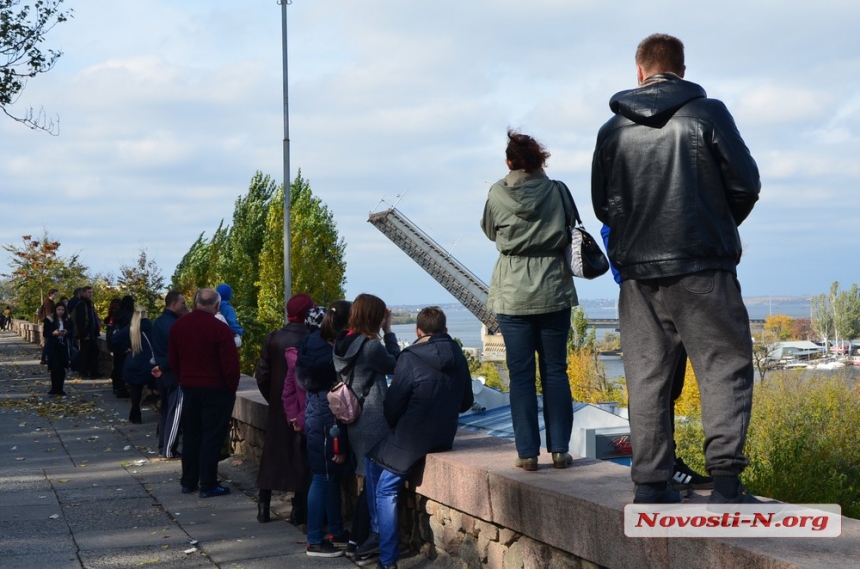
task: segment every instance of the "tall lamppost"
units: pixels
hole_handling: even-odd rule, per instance
[[[290,266],[291,250],[290,205],[290,152],[289,119],[288,76],[287,10],[287,5],[291,4],[291,0],[277,0],[281,7],[282,25],[283,88],[284,122],[283,155],[284,189],[284,217],[283,221],[284,239],[284,322],[287,322],[286,304],[291,295],[291,270]]]

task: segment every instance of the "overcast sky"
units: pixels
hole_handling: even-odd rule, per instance
[[[614,92],[635,86],[634,52],[638,42],[653,31],[674,34],[686,42],[687,78],[727,104],[762,172],[762,197],[740,230],[745,251],[739,274],[745,296],[820,294],[838,279],[845,287],[858,280],[857,252],[860,248],[860,3],[840,1],[615,2],[570,0],[393,2],[374,0],[295,0],[288,8],[291,177],[300,169],[315,193],[330,207],[347,246],[347,296],[370,291],[392,304],[450,302],[449,294],[367,221],[369,211],[385,208],[405,192],[397,208],[488,283],[497,253],[478,225],[489,184],[504,176],[505,130],[514,126],[544,142],[552,154],[546,173],[570,186],[588,230],[600,230],[590,205],[590,162],[597,130],[609,117],[608,99]],[[76,15],[49,33],[46,44],[65,51],[54,70],[31,81],[12,111],[24,112],[30,105],[60,116],[60,137],[34,132],[0,115],[0,243],[20,243],[22,235],[48,233],[62,243],[61,254],[78,254],[93,271],[115,273],[144,247],[168,277],[201,231],[209,237],[222,218],[229,224],[235,201],[258,170],[282,183],[283,96],[281,10],[275,0],[66,0]],[[609,276],[576,283],[581,298],[615,298],[618,288]],[[8,272],[8,253],[1,251],[0,272]]]

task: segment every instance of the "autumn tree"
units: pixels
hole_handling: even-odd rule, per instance
[[[29,316],[34,316],[50,288],[57,288],[63,291],[69,291],[75,287],[84,285],[87,280],[87,268],[81,264],[76,254],[66,258],[59,255],[60,242],[51,239],[46,230],[40,238],[34,238],[30,235],[23,236],[23,246],[9,244],[3,245],[4,250],[12,254],[9,263],[11,271],[3,276],[9,277],[9,284],[14,292],[17,312]]]
[[[59,123],[47,117],[43,110],[36,112],[31,108],[20,115],[13,115],[8,108],[14,104],[25,87],[27,80],[52,69],[58,59],[62,55],[62,51],[42,48],[45,37],[57,24],[67,21],[72,15],[72,11],[60,8],[64,0],[37,0],[31,4],[21,5],[21,0],[0,0],[0,109],[9,117],[33,129],[44,131],[58,135]]]
[[[250,373],[259,354],[260,345],[267,332],[284,325],[283,241],[283,187],[278,187],[270,177],[258,172],[252,178],[247,194],[239,197],[234,204],[232,225],[226,228],[221,224],[211,239],[206,241],[202,233],[181,260],[172,277],[171,287],[190,295],[203,286],[213,287],[222,282],[230,284],[234,291],[233,305],[240,323],[245,329],[240,355],[243,370]],[[310,185],[299,174],[291,186],[291,291],[309,293],[316,302],[323,305],[344,297],[345,263],[343,258],[345,246],[337,231],[333,216],[326,205],[312,193]]]
[[[591,403],[616,401],[626,406],[626,391],[622,382],[612,381],[607,377],[605,367],[599,359],[599,353],[596,347],[596,335],[594,329],[588,330],[588,322],[587,317],[582,307],[577,306],[572,309],[571,318],[571,328],[568,344],[568,377],[571,389],[572,398],[576,401]]]
[[[293,293],[308,293],[319,305],[325,305],[345,297],[345,243],[339,235],[333,215],[321,199],[314,195],[308,181],[304,179],[300,171],[291,186],[290,216],[291,224],[291,252],[290,257],[291,289]],[[271,201],[267,224],[266,240],[261,255],[261,292],[259,302],[260,316],[273,324],[283,320],[284,287],[283,282],[283,194],[281,190]]]
[[[860,291],[857,284],[852,284],[849,289],[840,291],[838,282],[834,282],[831,289],[830,300],[831,305],[834,315],[834,331],[840,340],[850,340],[860,337]]]
[[[860,290],[855,283],[847,291],[840,291],[840,282],[833,282],[828,294],[824,294],[813,297],[810,301],[812,316],[812,325],[816,333],[825,342],[832,337],[840,341],[860,337]]]
[[[813,329],[818,338],[822,341],[827,342],[834,332],[834,326],[833,313],[830,304],[829,296],[823,294],[815,296],[810,299],[811,317],[811,321]]]
[[[765,319],[764,328],[770,333],[775,341],[788,341],[791,337],[791,331],[794,320],[791,316],[779,314],[767,316]]]
[[[807,318],[796,318],[792,324],[791,329],[791,338],[797,340],[808,340],[814,337],[814,332],[811,319]]]
[[[673,404],[675,425],[674,436],[677,456],[681,457],[687,465],[699,472],[705,472],[703,448],[704,435],[701,420],[701,406],[699,386],[691,363],[688,358],[685,365],[684,384],[682,392]]]
[[[160,269],[154,260],[148,258],[146,249],[140,249],[137,261],[131,265],[122,265],[117,280],[117,285],[122,295],[131,295],[134,299],[136,305],[145,307],[150,318],[155,318],[160,312],[160,306],[164,291],[164,279]]]

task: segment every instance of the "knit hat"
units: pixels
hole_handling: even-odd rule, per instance
[[[316,305],[308,294],[302,293],[293,296],[289,299],[286,306],[288,319],[289,322],[304,322],[309,310]]]
[[[326,309],[320,306],[314,306],[309,310],[305,319],[305,324],[310,332],[317,331],[320,327],[325,315]]]

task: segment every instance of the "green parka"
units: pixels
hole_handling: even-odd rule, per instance
[[[571,274],[564,261],[562,253],[568,242],[564,209],[570,210],[570,205],[556,186],[543,171],[527,173],[523,170],[515,170],[490,188],[484,211],[481,227],[488,238],[495,242],[500,255],[495,265],[491,278],[488,307],[499,314],[514,315],[526,315],[550,313],[577,306],[578,300]]]

